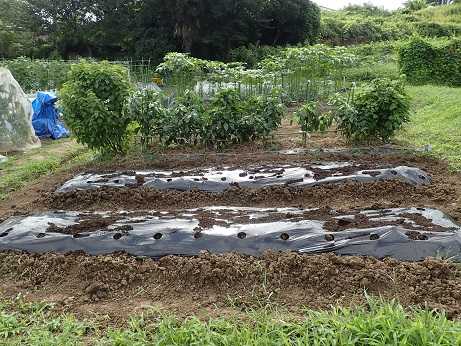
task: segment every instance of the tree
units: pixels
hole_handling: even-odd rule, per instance
[[[320,20],[320,15],[319,8],[311,2],[307,0],[273,0],[264,2],[263,12],[264,22],[268,24],[263,26],[263,32],[262,43],[272,45],[295,44],[306,40],[313,41],[317,38],[319,32]]]
[[[427,7],[428,5],[427,0],[410,0],[404,3],[406,9],[411,12],[417,11]]]
[[[33,49],[33,35],[28,24],[29,16],[28,18],[26,3],[20,0],[0,0],[0,57],[4,57],[9,58],[21,55],[27,55],[31,53]]]
[[[318,6],[309,0],[121,0],[28,0],[28,11],[35,30],[41,36],[47,38],[48,44],[66,59],[75,56],[85,56],[111,58],[118,57],[149,57],[158,62],[166,52],[180,50],[201,58],[224,59],[233,48],[249,44],[274,44],[281,45],[315,41],[318,35],[320,23],[320,12]]]

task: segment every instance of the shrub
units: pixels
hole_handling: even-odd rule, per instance
[[[262,46],[251,44],[246,47],[242,46],[234,49],[230,51],[229,56],[229,61],[239,62],[243,62],[247,67],[252,68],[256,67],[258,63],[269,56],[277,54],[280,49],[279,47],[267,46]]]
[[[206,121],[206,141],[210,144],[220,147],[228,143],[230,144],[247,141],[251,136],[252,119],[245,119],[247,109],[242,101],[241,95],[235,90],[227,89],[218,91],[211,101],[209,110]]]
[[[237,90],[225,89],[217,92],[208,102],[191,91],[186,91],[183,96],[179,97],[168,106],[164,96],[151,92],[137,92],[130,103],[130,114],[132,119],[138,123],[141,139],[145,146],[149,143],[147,139],[157,137],[162,145],[208,145],[220,148],[233,144],[242,143],[267,137],[280,125],[284,112],[278,94],[263,96],[256,96],[244,97]]]
[[[419,84],[430,83],[457,86],[461,85],[461,40],[457,39],[450,40],[437,46],[419,37],[415,37],[405,45],[400,48],[399,53],[399,61],[400,71],[407,76],[407,80],[414,84]]]
[[[436,59],[433,65],[434,67],[433,73],[435,77],[437,84],[443,84],[453,86],[461,86],[461,39],[454,39],[447,44],[437,48],[436,53]]]
[[[95,63],[82,62],[72,66],[68,79],[62,89],[60,94],[63,106],[65,121],[80,142],[86,144],[91,148],[106,152],[119,153],[124,151],[124,144],[126,137],[127,127],[130,122],[130,118],[125,109],[131,90],[127,71],[124,67],[106,62]]]
[[[184,95],[180,97],[168,108],[159,121],[158,132],[161,143],[166,145],[175,144],[185,145],[184,144],[196,145],[200,143],[204,137],[205,127],[204,117],[206,112],[204,101],[199,96],[192,92],[186,91]]]
[[[260,126],[255,127],[255,137],[259,138],[268,136],[281,125],[284,114],[284,107],[281,101],[281,92],[278,90],[274,90],[270,95],[250,97],[247,101],[247,109],[249,109],[249,113],[252,113],[251,117],[256,118],[261,117]]]
[[[402,46],[399,52],[399,63],[401,72],[407,76],[408,81],[417,84],[426,82],[432,78],[433,64],[435,59],[436,53],[431,44],[419,37],[415,37],[406,45]]]
[[[137,123],[137,131],[141,137],[141,143],[144,149],[149,145],[152,139],[152,135],[160,125],[161,119],[165,118],[166,110],[163,104],[163,98],[161,92],[147,89],[138,91],[131,97],[128,110],[133,121]]]
[[[409,111],[410,107],[409,98],[405,92],[403,83],[400,81],[393,81],[386,79],[377,79],[369,83],[362,86],[348,99],[341,97],[336,98],[334,102],[336,107],[335,112],[335,118],[338,125],[338,130],[348,139],[355,142],[370,142],[377,139],[385,142],[389,141],[405,122],[409,121]]]
[[[293,118],[301,127],[303,134],[303,140],[305,145],[307,141],[307,136],[309,133],[320,132],[325,132],[332,124],[333,119],[330,113],[322,113],[319,102],[309,102],[300,107],[300,109],[293,114]]]

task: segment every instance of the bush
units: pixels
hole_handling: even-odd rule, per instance
[[[130,122],[130,118],[125,109],[131,90],[127,71],[124,67],[107,62],[95,63],[82,62],[72,66],[69,76],[60,93],[64,112],[65,121],[80,142],[86,144],[91,148],[105,152],[118,153],[123,152],[127,131],[127,127]]]
[[[128,110],[131,118],[137,125],[137,131],[141,137],[141,143],[144,149],[151,143],[152,135],[160,125],[160,122],[165,116],[166,109],[163,105],[163,100],[162,93],[158,91],[146,89],[147,90],[139,90],[131,97]]]
[[[348,139],[354,142],[370,142],[377,139],[385,142],[389,141],[405,122],[409,122],[409,111],[410,107],[409,98],[405,92],[403,83],[400,81],[392,81],[388,79],[377,79],[369,83],[362,86],[348,99],[341,97],[336,98],[334,102],[336,107],[335,112],[335,118],[338,125],[338,130]]]
[[[161,143],[166,145],[175,144],[185,145],[184,144],[196,145],[200,143],[204,137],[205,127],[204,116],[206,112],[204,101],[197,95],[187,90],[184,95],[176,100],[165,112],[159,122],[158,131]]]
[[[253,68],[257,67],[258,63],[264,59],[272,55],[276,55],[280,49],[279,47],[267,46],[262,46],[251,44],[246,47],[244,46],[236,48],[230,51],[229,56],[229,60],[235,62],[241,62],[245,64],[249,68]]]
[[[255,96],[244,99],[238,91],[229,89],[220,91],[214,96],[210,103],[210,107],[206,121],[206,140],[209,144],[219,147],[231,144],[246,142],[267,136],[280,125],[283,114],[283,107],[280,102],[280,98],[276,96]]]
[[[401,72],[406,75],[408,81],[417,84],[426,82],[432,78],[433,65],[436,55],[435,51],[431,44],[419,37],[415,37],[406,45],[399,50],[399,63]]]
[[[162,145],[208,145],[220,148],[233,144],[242,143],[266,137],[280,125],[283,114],[283,108],[278,95],[243,97],[237,90],[227,89],[218,92],[207,102],[191,91],[187,91],[168,105],[163,95],[152,92],[137,92],[130,103],[130,110],[131,118],[138,123],[140,133],[143,144],[149,143],[147,139],[157,137]]]
[[[293,120],[297,122],[301,127],[303,134],[303,139],[305,145],[307,141],[307,136],[309,133],[320,132],[325,132],[332,124],[333,119],[330,113],[322,113],[319,102],[309,102],[300,107],[300,109],[293,114]]]
[[[365,6],[356,6],[347,8],[341,11],[323,12],[320,30],[321,42],[336,45],[346,45],[377,42],[379,41],[398,40],[410,37],[416,34],[429,37],[448,37],[461,34],[461,26],[455,15],[451,15],[444,13],[432,18],[428,15],[426,19],[424,15],[434,14],[436,10],[430,7],[430,12],[422,12],[396,11],[392,13],[381,12],[372,8]],[[442,6],[448,8],[451,6]]]
[[[454,24],[443,24],[431,22],[418,22],[420,23],[415,23],[416,33],[422,36],[429,37],[448,37],[455,36],[461,34],[461,26]]]
[[[436,46],[419,37],[414,37],[409,43],[401,47],[399,51],[399,61],[400,71],[407,76],[407,80],[414,84],[419,84],[430,83],[457,86],[461,85],[461,39],[453,39]]]

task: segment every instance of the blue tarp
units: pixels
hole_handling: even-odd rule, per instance
[[[38,92],[36,98],[32,103],[34,113],[33,115],[32,122],[36,135],[41,138],[46,138],[50,137],[54,140],[64,138],[69,136],[69,132],[64,125],[59,119],[59,114],[55,104],[58,99],[54,93],[50,92]]]

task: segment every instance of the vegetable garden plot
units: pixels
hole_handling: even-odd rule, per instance
[[[81,190],[89,190],[104,187],[145,187],[166,190],[173,190],[188,191],[194,189],[211,192],[222,192],[230,187],[253,188],[259,188],[284,185],[294,187],[305,187],[336,183],[341,183],[353,181],[360,182],[371,182],[389,180],[396,180],[405,182],[412,185],[426,185],[431,183],[431,177],[425,172],[417,168],[402,166],[394,168],[360,169],[360,167],[346,162],[303,167],[288,165],[277,165],[257,167],[247,169],[226,167],[222,168],[211,168],[183,171],[160,171],[118,172],[107,174],[99,174],[91,173],[79,175],[64,184],[57,192],[69,192]]]
[[[342,213],[332,209],[275,209],[211,207],[207,208],[170,212],[79,213],[75,212],[51,212],[22,217],[13,217],[0,224],[0,250],[22,250],[36,253],[83,251],[93,256],[123,251],[131,255],[158,258],[170,255],[194,256],[204,251],[217,254],[232,252],[258,256],[268,250],[283,251],[292,251],[309,254],[327,252],[340,254],[373,256],[378,258],[391,257],[401,260],[418,261],[428,257],[445,256],[461,261],[461,227],[453,222],[448,216],[438,210],[416,208],[354,211]]]

